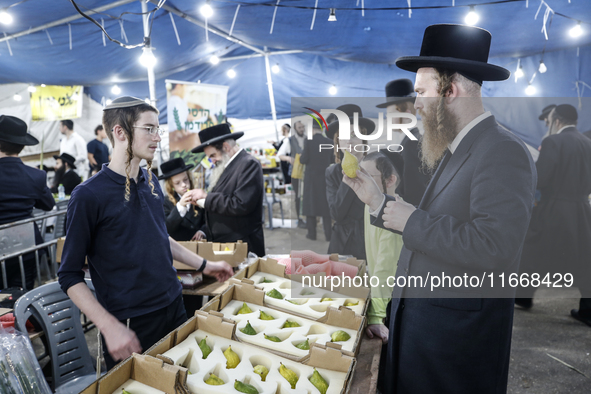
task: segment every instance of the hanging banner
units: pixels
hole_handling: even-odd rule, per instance
[[[200,130],[222,123],[226,121],[227,99],[228,86],[223,86],[170,80],[166,80],[167,100],[167,116],[168,122],[170,158],[182,157],[187,164],[198,164],[201,160],[201,156],[193,154],[189,151],[200,144],[198,134]]]
[[[42,87],[37,85],[36,91],[32,93],[30,101],[33,121],[53,121],[80,118],[82,115],[83,93],[83,86],[53,86],[50,85]]]

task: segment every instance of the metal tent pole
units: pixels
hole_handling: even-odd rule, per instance
[[[265,53],[265,63],[267,82],[272,115],[275,131],[277,142],[279,142],[279,136],[277,126],[277,120],[275,102],[273,89],[273,85],[270,66],[269,59],[269,55],[267,52],[267,47],[264,47]]]

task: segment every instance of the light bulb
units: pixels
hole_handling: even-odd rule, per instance
[[[280,72],[280,68],[278,64],[276,64],[271,68],[272,72],[276,74]]]
[[[46,84],[41,84],[40,86],[42,87],[46,87]]]
[[[22,97],[18,94],[14,94],[13,99],[16,101],[21,101],[22,99]]]
[[[31,85],[29,86],[28,86],[27,90],[29,91],[27,92],[33,93],[37,90],[35,86]]]
[[[106,105],[110,105],[112,102],[112,100],[111,99],[107,99],[106,101]]]
[[[121,89],[116,85],[114,85],[111,90],[112,93],[116,95],[119,95],[121,93]]]
[[[580,22],[576,25],[576,26],[570,29],[569,33],[571,37],[576,38],[582,35],[583,33],[583,31]]]
[[[337,89],[335,85],[332,85],[329,89],[329,94],[334,95],[337,93]]]
[[[335,8],[331,8],[328,20],[329,22],[333,22],[337,21],[336,14],[336,10]]]
[[[209,61],[214,65],[215,65],[219,64],[220,60],[216,55],[214,55],[210,57]]]
[[[234,69],[229,69],[227,72],[227,76],[232,79],[236,77],[236,73]]]
[[[144,48],[142,54],[139,58],[140,64],[147,68],[152,68],[156,65],[157,61],[157,60],[152,51],[151,48]]]
[[[524,76],[524,73],[522,68],[521,66],[516,70],[515,75],[515,77],[518,79]]]
[[[0,23],[7,25],[11,24],[13,21],[13,19],[11,15],[5,11],[0,11]]]
[[[477,24],[479,20],[479,16],[475,11],[473,6],[471,6],[469,11],[465,18],[465,23],[470,26],[473,26]]]
[[[529,96],[531,96],[535,94],[537,90],[533,85],[529,84],[528,85],[526,89],[525,88],[525,93]]]
[[[213,10],[209,3],[207,3],[200,8],[200,13],[206,18],[210,18],[213,14]]]
[[[547,68],[544,62],[543,63],[543,59],[542,61],[541,59],[538,71],[543,74],[543,73],[547,72]]]

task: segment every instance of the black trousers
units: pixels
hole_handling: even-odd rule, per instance
[[[314,239],[316,238],[317,230],[316,232],[317,221],[317,217],[313,216],[306,216],[306,223],[308,232],[308,236]],[[324,232],[326,241],[330,241],[332,233],[332,224],[330,215],[322,217]]]
[[[168,306],[147,314],[130,319],[129,328],[134,331],[140,342],[142,348],[142,352],[148,349],[169,333],[188,320],[184,307],[182,295],[180,295]],[[108,351],[104,337],[102,337],[103,354],[108,371],[118,363],[111,356]],[[127,325],[127,320],[121,320],[121,323]]]
[[[6,263],[7,288],[16,287],[24,288],[21,275],[19,260],[18,258],[6,259]],[[24,268],[26,289],[29,291],[33,289],[37,271],[36,268],[36,261],[34,253],[23,255],[23,264]],[[4,289],[3,282],[3,275],[0,267],[0,289]],[[40,251],[39,255],[40,259],[42,255]]]

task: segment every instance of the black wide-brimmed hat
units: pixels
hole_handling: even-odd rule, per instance
[[[39,143],[38,139],[37,139],[27,132],[27,126],[25,122],[15,116],[2,115],[0,118],[0,141],[3,141],[15,144],[28,146],[35,145]]]
[[[541,121],[545,120],[549,115],[550,113],[556,106],[554,103],[543,108],[542,112],[541,113],[538,118]]]
[[[425,31],[419,56],[409,56],[399,57],[396,61],[396,65],[403,70],[414,72],[423,67],[429,67],[452,70],[457,72],[471,80],[480,84],[484,81],[501,81],[509,78],[510,72],[505,68],[488,63],[488,59],[492,35],[488,31],[477,27],[449,24],[429,25]]]
[[[408,79],[399,79],[388,82],[385,87],[385,91],[387,99],[386,102],[378,105],[375,107],[381,108],[385,108],[392,105],[402,102],[409,101],[413,101],[415,97],[414,86],[412,81]]]
[[[162,174],[157,178],[160,180],[167,179],[175,175],[182,173],[191,169],[195,166],[191,165],[186,165],[182,158],[175,158],[161,164],[161,168]]]
[[[357,105],[353,104],[346,104],[341,106],[337,107],[337,109],[345,113],[349,118],[350,122],[353,122],[355,112],[359,113],[358,114],[358,124],[360,128],[364,127],[366,130],[365,136],[371,134],[375,129],[375,123],[370,119],[363,117],[361,108]],[[332,140],[339,129],[339,123],[335,115],[334,121],[328,124],[328,128],[326,132],[327,137]]]
[[[204,148],[211,145],[228,139],[232,139],[236,140],[242,137],[245,134],[242,132],[236,132],[232,133],[230,128],[227,123],[223,123],[201,130],[199,133],[199,138],[202,144],[192,149],[192,153],[198,153],[203,152]]]
[[[57,160],[58,158],[62,160],[64,162],[68,163],[69,165],[72,169],[76,169],[75,160],[75,158],[69,154],[67,153],[63,153],[59,156],[55,155],[52,157]]]
[[[576,108],[573,106],[569,104],[559,104],[561,105],[557,105],[554,109],[555,113],[559,115],[566,120],[572,122],[577,122],[578,118],[578,114]]]

